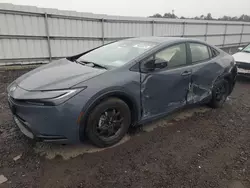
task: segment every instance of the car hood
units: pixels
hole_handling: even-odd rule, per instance
[[[239,62],[250,63],[250,53],[244,52],[240,52],[233,54],[233,56],[236,62]]]
[[[65,58],[66,59],[61,59],[35,69],[25,74],[20,77],[15,81],[18,85],[20,87],[26,90],[33,91],[40,90],[51,90],[66,89],[71,87],[79,83],[101,74],[107,70],[88,66],[69,61]]]

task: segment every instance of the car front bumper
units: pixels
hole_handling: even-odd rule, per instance
[[[238,75],[241,76],[250,77],[250,70],[241,68],[236,69],[238,70]]]
[[[80,142],[80,138],[79,134],[80,126],[77,121],[82,109],[79,105],[74,105],[75,101],[74,99],[70,100],[63,104],[56,106],[41,106],[29,104],[16,100],[9,96],[8,99],[9,105],[13,115],[14,121],[23,134],[31,139],[38,141],[58,142],[63,143],[76,143]]]

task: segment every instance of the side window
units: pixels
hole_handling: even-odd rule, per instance
[[[181,44],[180,44],[169,47],[155,54],[155,58],[163,59],[164,60],[168,62],[168,68],[176,67],[181,66],[186,64],[186,47],[185,43]]]
[[[210,58],[209,51],[208,47],[205,45],[197,43],[190,43],[190,47],[192,59],[192,63],[200,62],[201,61],[208,60]]]

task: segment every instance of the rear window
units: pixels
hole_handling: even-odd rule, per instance
[[[190,43],[190,46],[192,58],[192,62],[194,63],[206,60],[210,58],[209,51],[208,47],[205,45],[197,43]]]

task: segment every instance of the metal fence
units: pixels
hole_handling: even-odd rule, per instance
[[[187,37],[195,38],[206,41],[211,44],[221,47],[232,47],[245,45],[250,42],[250,23],[244,22],[231,22],[213,21],[199,20],[177,19],[144,18],[132,17],[126,17],[102,15],[87,13],[82,13],[71,11],[62,11],[55,9],[47,9],[28,6],[20,6],[9,4],[0,4],[0,65],[13,64],[39,63],[48,61],[79,53],[89,49],[115,40],[132,37],[143,36],[164,36]]]

